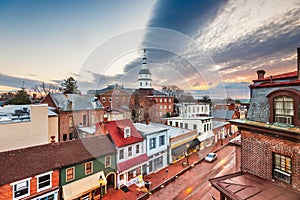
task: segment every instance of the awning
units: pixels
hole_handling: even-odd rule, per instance
[[[63,196],[64,200],[69,200],[79,197],[85,193],[89,191],[93,190],[100,187],[99,180],[100,174],[104,180],[105,183],[107,183],[106,178],[103,171],[100,172],[95,174],[94,174],[76,181],[66,185],[62,186],[63,190]]]
[[[209,130],[211,131],[206,132],[201,135],[196,138],[201,142],[209,138],[214,137],[214,135],[213,131]]]

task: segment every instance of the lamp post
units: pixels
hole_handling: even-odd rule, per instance
[[[99,190],[100,188],[100,200],[102,200],[103,195],[102,194],[102,186],[105,185],[105,181],[103,177],[102,176],[101,174],[98,180],[100,185]]]
[[[185,155],[187,160],[186,161],[188,166],[189,164],[189,159],[188,161],[189,157],[188,151],[189,145],[190,144],[186,144],[186,148]]]

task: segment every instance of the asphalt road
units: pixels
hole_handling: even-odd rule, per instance
[[[215,199],[219,199],[219,193],[211,185],[208,179],[221,176],[227,174],[236,172],[236,167],[235,156],[236,154],[234,146],[226,146],[221,150],[217,153],[218,159],[212,163],[208,163],[204,161],[197,165],[192,169],[188,171],[182,175],[174,182],[168,185],[164,188],[150,196],[149,200],[150,199],[154,200],[156,199],[171,200],[212,200],[213,195]]]

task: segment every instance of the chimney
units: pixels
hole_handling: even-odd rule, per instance
[[[259,70],[256,72],[258,76],[258,80],[263,79],[266,72],[263,70]]]
[[[300,80],[300,47],[298,47],[297,50],[297,64],[298,76],[298,80]]]

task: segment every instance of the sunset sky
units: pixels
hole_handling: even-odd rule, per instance
[[[145,1],[135,0],[85,1],[69,0],[65,1],[13,0],[1,0],[0,8],[0,90],[6,91],[19,89],[24,80],[24,86],[29,90],[43,81],[49,83],[58,84],[70,76],[74,76],[78,81],[80,89],[84,92],[89,89],[96,89],[104,87],[109,84],[121,83],[128,87],[135,88],[137,75],[140,66],[144,48],[147,49],[148,64],[152,74],[155,88],[160,89],[162,85],[174,84],[186,90],[196,90],[199,95],[207,94],[214,98],[230,97],[235,98],[249,98],[249,84],[257,77],[256,71],[263,68],[268,76],[296,70],[297,47],[300,47],[300,2],[296,0],[228,0],[197,0],[193,1],[173,0],[149,0]]]

